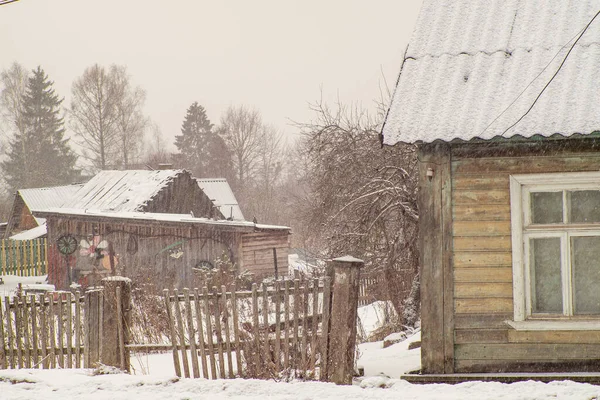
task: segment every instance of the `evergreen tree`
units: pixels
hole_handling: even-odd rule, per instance
[[[213,129],[213,125],[207,117],[205,109],[195,101],[187,110],[181,130],[182,134],[175,137],[175,144],[179,152],[178,157],[182,166],[190,170],[197,177],[221,177],[230,178],[232,170],[231,163],[231,156],[224,141]]]
[[[79,171],[75,170],[76,157],[68,145],[68,139],[64,138],[65,130],[60,108],[63,100],[54,92],[53,83],[39,66],[28,80],[27,88],[23,97],[21,113],[23,127],[23,131],[16,134],[10,142],[6,160],[2,164],[6,180],[12,192],[18,189],[25,188],[52,186],[72,183],[79,175]]]

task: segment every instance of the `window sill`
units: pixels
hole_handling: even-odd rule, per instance
[[[587,331],[600,331],[600,320],[538,320],[516,321],[511,321],[509,320],[504,322],[517,331]]]

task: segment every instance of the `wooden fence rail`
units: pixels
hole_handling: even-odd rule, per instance
[[[39,368],[82,368],[82,358],[84,354],[83,305],[85,300],[79,293],[57,292],[50,295],[30,295],[0,299],[0,369]]]
[[[254,284],[251,291],[227,291],[225,287],[199,290],[165,291],[164,296],[171,332],[170,336],[176,375],[185,377],[224,378],[244,377],[249,378],[272,378],[287,374],[291,376],[300,376],[306,379],[317,379],[321,376],[327,337],[323,332],[327,332],[330,321],[328,312],[330,295],[330,278],[323,280],[301,281],[279,280],[272,286]]]
[[[35,276],[45,275],[47,272],[47,240],[44,238],[22,241],[14,240],[0,240],[0,275]]]

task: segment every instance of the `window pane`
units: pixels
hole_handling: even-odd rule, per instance
[[[573,292],[574,314],[600,314],[600,237],[596,236],[592,237],[572,237],[571,242],[573,285]]]
[[[560,238],[537,238],[530,241],[531,278],[532,310],[533,313],[558,313],[562,314],[563,310],[562,299],[561,257],[561,250]]]
[[[570,220],[574,223],[587,223],[600,222],[600,191],[596,190],[587,190],[583,191],[575,191],[569,192],[570,196]]]
[[[535,192],[531,194],[531,219],[533,224],[544,224],[561,223],[563,220],[562,192]]]

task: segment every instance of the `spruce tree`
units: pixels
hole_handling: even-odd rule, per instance
[[[49,80],[47,74],[38,66],[28,80],[27,88],[23,97],[21,113],[23,124],[23,132],[19,133],[10,141],[6,159],[2,164],[6,181],[13,192],[18,189],[25,188],[53,186],[72,183],[78,177],[79,173],[75,168],[76,157],[68,145],[68,140],[65,136],[64,120],[61,115],[61,105],[63,100],[55,92],[53,88],[53,82]]]
[[[183,167],[189,169],[197,177],[223,177],[228,178],[231,174],[231,157],[223,139],[213,130],[213,125],[207,117],[205,109],[195,101],[187,110],[181,130],[181,135],[176,136],[175,144],[179,152],[178,156]]]

